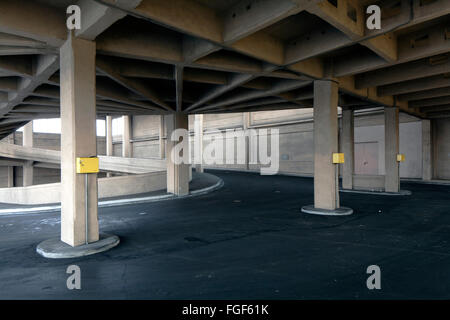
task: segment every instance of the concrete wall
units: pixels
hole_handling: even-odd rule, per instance
[[[249,128],[278,128],[280,132],[280,173],[311,175],[313,171],[313,123],[311,119],[312,112],[310,108],[294,110],[251,112]],[[376,164],[375,171],[368,173],[374,175],[381,175],[385,174],[384,151],[384,121],[383,112],[375,114],[355,116],[355,167],[362,167],[365,160],[363,152],[375,147],[374,160]],[[421,121],[411,116],[400,113],[400,152],[406,155],[406,161],[400,164],[400,176],[406,178],[422,178],[422,138]],[[160,120],[159,116],[135,116],[132,120],[133,128],[131,137],[133,157],[142,158],[159,158],[159,130]],[[434,146],[434,179],[450,179],[450,119],[441,119],[432,121]],[[203,146],[205,150],[208,145],[208,137],[218,130],[243,130],[243,124],[244,118],[242,113],[230,113],[226,114],[204,114],[205,139]],[[59,150],[59,135],[35,133],[35,145],[38,147]],[[59,170],[40,168],[35,168],[35,183],[59,182]],[[114,156],[121,156],[122,144],[122,137],[120,132],[114,132],[113,142]],[[98,137],[98,151],[99,155],[106,154],[105,137]],[[235,165],[214,165],[215,168],[230,168],[244,170],[248,167],[244,163]],[[6,167],[0,167],[0,187],[6,187]],[[22,181],[21,167],[16,167],[16,181],[20,187]],[[21,144],[23,139],[19,131],[16,135],[16,143]],[[250,165],[249,169],[258,171],[259,165]],[[194,116],[190,116],[190,128],[193,129]],[[258,142],[254,139],[250,144],[250,149]]]
[[[276,111],[251,112],[250,128],[278,128],[280,132],[280,172],[304,175],[311,175],[313,171],[313,123],[311,119],[312,109],[300,109]],[[406,160],[400,166],[400,176],[404,178],[422,178],[422,137],[421,120],[400,112],[400,153],[405,154]],[[376,170],[373,175],[385,175],[384,138],[384,117],[382,111],[368,115],[359,114],[355,115],[355,144],[373,143],[376,147]],[[139,116],[133,118],[133,151],[135,157],[159,157],[159,143],[158,138],[159,116]],[[435,152],[435,178],[444,179],[450,179],[450,163],[449,159],[450,149],[450,119],[436,121],[434,136],[439,145]],[[208,145],[208,135],[212,135],[216,130],[243,130],[243,113],[228,113],[226,114],[204,114],[205,139],[203,146],[205,150]],[[215,168],[245,169],[247,165],[214,165]],[[360,152],[361,148],[355,148],[355,164],[364,161],[363,156]],[[116,136],[115,154],[120,155],[121,146],[120,137]],[[190,116],[190,128],[193,129],[194,116]],[[250,169],[257,170],[260,166],[250,165]],[[147,128],[150,124],[154,128]],[[254,145],[258,141],[251,141]]]
[[[407,178],[421,178],[422,174],[422,149],[421,144],[422,130],[421,121],[415,121],[413,122],[401,122],[399,130],[400,132],[400,153],[405,154],[405,162],[401,163],[400,168],[400,176]],[[357,118],[355,122],[355,144],[373,143],[377,145],[378,157],[378,170],[373,174],[385,175],[385,148],[384,125],[361,126],[361,122],[365,122],[364,120],[360,122]],[[366,161],[361,154],[362,148],[355,147],[355,168],[361,166],[360,162]],[[376,117],[383,117],[381,115]]]
[[[102,178],[98,179],[98,194],[100,199],[128,195],[132,195],[151,192],[164,189],[166,188],[166,174],[164,171],[136,175],[131,175],[108,178]],[[0,202],[28,205],[60,203],[61,199],[61,187],[60,183],[51,183],[25,187],[7,188],[0,189]]]
[[[450,119],[448,118],[446,119],[437,119],[432,122],[434,146],[433,150],[434,154],[434,172],[435,178],[440,179],[450,179]]]

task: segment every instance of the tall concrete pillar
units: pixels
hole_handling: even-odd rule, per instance
[[[182,141],[182,137],[176,141],[172,141],[171,136],[173,131],[177,129],[183,129],[188,130],[188,115],[180,112],[176,112],[165,116],[165,125],[167,130],[166,149],[167,173],[167,192],[177,195],[187,195],[189,192],[189,178],[190,164],[186,163],[176,164],[173,160],[171,154],[173,149],[178,143]],[[188,147],[189,142],[185,143]],[[188,134],[185,138],[188,139]],[[184,151],[188,152],[190,151],[186,150]],[[183,154],[179,155],[183,157]]]
[[[95,63],[96,47],[95,42],[80,39],[70,36],[60,49],[60,84],[61,106],[61,179],[62,192],[61,197],[61,240],[72,246],[84,245],[86,241],[93,242],[99,240],[98,218],[97,214],[98,206],[98,195],[97,174],[88,174],[87,188],[88,196],[88,222],[85,213],[86,200],[85,175],[76,173],[76,157],[89,157],[97,155],[96,140],[96,86],[95,82],[96,68]],[[86,222],[88,227],[88,239],[86,239]]]
[[[431,120],[422,120],[422,180],[431,180],[433,177],[432,145],[432,141]]]
[[[398,108],[390,108],[386,107],[385,110],[385,166],[386,173],[385,178],[385,192],[400,192],[399,165],[397,161],[397,156],[399,153],[399,112]]]
[[[250,126],[250,112],[245,112],[242,114],[243,128],[245,136],[245,162],[246,170],[250,170],[250,142],[251,144],[250,138],[248,134],[248,130]]]
[[[106,155],[109,156],[113,156],[113,150],[112,131],[112,116],[106,116]]]
[[[306,206],[302,207],[301,211],[305,213],[322,215],[341,216],[349,215],[353,213],[352,209],[340,206],[339,199],[338,170],[337,164],[333,164],[333,153],[338,153],[338,100],[339,96],[338,89],[338,83],[330,80],[318,80],[314,82],[314,110],[313,110],[314,124],[314,205]]]
[[[8,182],[7,180],[8,185],[8,188],[14,187],[15,186],[14,181],[14,166],[8,166],[7,169],[7,176]],[[8,137],[8,142],[11,144],[15,144],[15,134],[13,133],[9,136]]]
[[[345,189],[353,189],[354,160],[354,111],[350,109],[343,109],[342,114],[342,134],[341,138],[342,146],[342,152],[344,153],[345,161],[342,167],[342,187]]]
[[[113,156],[113,150],[112,131],[112,116],[106,116],[105,124],[106,142],[106,155],[109,156]],[[107,172],[107,177],[112,177],[112,173],[111,172]]]
[[[125,157],[132,157],[131,140],[131,128],[132,130],[131,117],[129,116],[123,116],[123,131],[122,138],[123,136],[122,152],[122,156]]]
[[[194,125],[195,129],[194,130],[194,152],[196,152],[194,159],[196,160],[195,166],[196,172],[203,172],[203,118],[203,114],[196,114],[195,116]]]
[[[27,161],[27,162],[23,167],[23,186],[29,186],[33,185],[33,176],[34,172],[33,167],[33,162],[31,161]],[[33,122],[31,121],[25,125],[23,131],[23,146],[26,147],[33,147]]]
[[[324,81],[315,81],[314,84],[314,207],[329,210],[334,210],[339,207],[339,195],[337,191],[336,178],[336,165],[332,163],[332,154],[338,152],[338,122],[337,117],[338,95],[338,83],[326,80]]]
[[[159,134],[159,155],[162,160],[165,156],[165,143],[164,139],[165,123],[164,115],[160,115]]]

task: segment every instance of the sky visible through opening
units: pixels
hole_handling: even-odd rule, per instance
[[[59,118],[54,119],[41,119],[33,120],[33,132],[40,133],[48,133],[61,134],[61,122]],[[121,117],[113,119],[112,124],[112,131],[113,135],[121,134],[123,126],[123,119],[124,118]],[[106,127],[105,129],[106,124],[105,120],[98,119],[96,120],[97,132],[97,136],[106,136]],[[23,126],[16,131],[23,132]]]

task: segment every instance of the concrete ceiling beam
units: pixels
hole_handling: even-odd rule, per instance
[[[91,0],[80,0],[76,3],[80,8],[82,13],[81,18],[81,29],[75,31],[75,36],[81,38],[88,40],[95,40],[95,38],[117,21],[125,17],[126,13],[121,10],[107,6]],[[133,0],[131,1],[123,2],[123,6],[128,9],[133,9],[142,1],[138,0]]]
[[[122,87],[113,86],[109,83],[97,79],[97,97],[102,98],[120,103],[122,103],[143,108],[148,109],[155,111],[161,111],[161,107],[152,103],[139,101],[131,99],[127,96],[127,94]]]
[[[356,88],[360,89],[391,84],[406,81],[427,77],[448,73],[450,72],[450,60],[448,55],[439,56],[397,65],[361,74],[356,76]]]
[[[450,86],[450,77],[445,74],[431,77],[427,77],[409,81],[382,86],[378,87],[377,90],[379,96],[387,96],[405,94],[409,94],[418,91],[430,90],[432,89],[446,87]]]
[[[409,107],[413,108],[414,107],[419,107],[436,106],[441,105],[450,104],[450,95],[442,97],[427,99],[412,101],[409,102]]]
[[[397,99],[401,101],[410,101],[426,99],[441,97],[446,96],[450,96],[450,86],[446,87],[429,90],[416,92],[397,96]]]
[[[450,51],[450,40],[446,35],[448,28],[448,24],[444,23],[426,29],[413,32],[402,36],[398,38],[398,58],[395,64],[400,64],[436,55],[444,54]],[[375,55],[364,54],[358,55],[349,60],[348,57],[341,57],[333,61],[333,66],[334,76],[343,76],[370,71],[381,68],[394,65]]]
[[[172,108],[164,102],[162,98],[151,88],[138,80],[134,79],[126,78],[120,75],[118,68],[105,57],[97,57],[96,62],[97,69],[99,69],[112,80],[116,82],[122,86],[135,93],[142,96],[165,110],[172,110]]]
[[[0,104],[0,116],[5,114],[11,110],[15,106],[20,103],[29,95],[39,86],[46,81],[52,75],[59,69],[59,57],[56,55],[40,55],[35,57],[33,61],[32,70],[33,70],[31,78],[20,78],[18,85],[18,91],[14,93],[10,94],[9,101],[6,103]]]
[[[0,32],[31,39],[45,43],[52,47],[57,48],[61,46],[66,38],[67,34],[66,19],[65,10],[58,9],[30,0],[23,0],[19,1],[13,0],[3,0],[0,4]]]
[[[446,104],[448,105],[440,105],[427,107],[423,107],[419,108],[420,111],[425,113],[428,114],[432,112],[450,111],[450,104]]]
[[[238,94],[220,101],[194,110],[199,111],[203,111],[214,108],[228,105],[229,106],[240,102],[244,102],[249,100],[271,96],[285,92],[301,88],[306,86],[312,83],[311,81],[299,81],[281,80],[274,83],[271,89],[263,91],[260,91]]]

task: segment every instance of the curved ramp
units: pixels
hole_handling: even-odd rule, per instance
[[[166,160],[157,158],[128,158],[99,155],[99,160],[100,170],[102,171],[134,174],[138,174],[162,171],[166,171]],[[60,151],[28,147],[1,142],[0,143],[0,157],[8,159],[13,159],[17,160],[30,161],[55,165],[59,167],[61,160],[61,155]]]
[[[190,183],[190,193],[185,196],[177,196],[168,193],[164,190],[160,190],[144,193],[106,198],[99,200],[98,207],[113,207],[133,204],[154,202],[158,201],[176,199],[202,195],[212,192],[221,188],[224,184],[222,179],[214,175],[206,173],[193,173],[193,178]],[[59,211],[61,207],[59,203],[52,203],[37,205],[9,204],[2,203],[1,195],[2,189],[0,189],[0,216],[7,215],[35,213]],[[18,188],[9,188],[12,189],[20,189]]]

